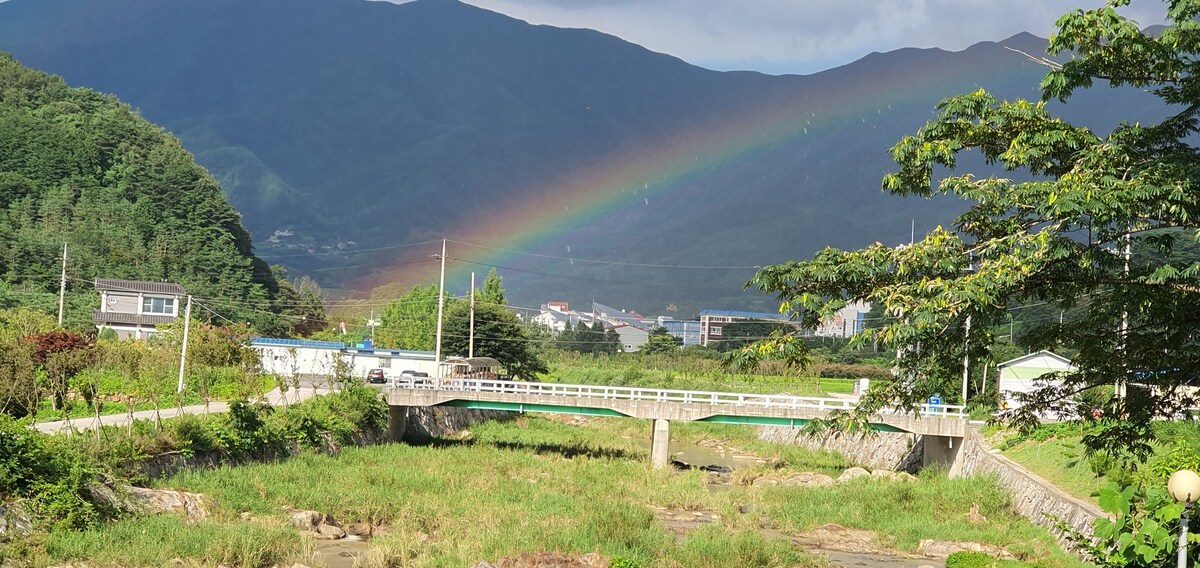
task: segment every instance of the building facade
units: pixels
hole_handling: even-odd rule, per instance
[[[175,321],[179,315],[182,302],[186,296],[186,291],[177,284],[165,282],[141,281],[97,278],[94,282],[94,287],[101,294],[100,308],[93,311],[93,322],[102,333],[106,328],[114,331],[119,339],[147,339],[155,333],[157,326]]]

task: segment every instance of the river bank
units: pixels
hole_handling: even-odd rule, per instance
[[[592,552],[622,566],[825,566],[821,545],[811,542],[820,531],[858,531],[833,536],[833,540],[857,538],[873,548],[865,552],[826,551],[835,564],[847,559],[836,554],[879,556],[879,566],[938,566],[939,559],[921,554],[923,540],[985,543],[1039,566],[1062,567],[1078,565],[1059,551],[1047,533],[1014,515],[1004,493],[981,479],[952,480],[927,471],[914,482],[871,475],[829,485],[754,482],[769,477],[783,480],[805,473],[834,477],[851,464],[830,453],[756,442],[752,428],[711,425],[676,430],[682,461],[708,461],[712,455],[689,456],[686,444],[739,456],[721,489],[713,489],[715,475],[698,470],[654,471],[646,465],[641,422],[629,420],[565,421],[523,415],[512,420],[480,423],[455,436],[437,438],[424,447],[395,444],[343,449],[336,455],[303,454],[280,462],[181,472],[156,484],[201,493],[214,504],[207,519],[190,521],[165,515],[120,520],[95,530],[51,533],[44,542],[48,562],[90,562],[89,566],[160,566],[177,559],[200,566],[266,566],[272,563],[327,563],[326,545],[316,546],[313,535],[298,532],[289,525],[286,510],[320,510],[345,524],[366,522],[372,535],[365,545],[339,543],[338,558],[351,547],[363,566],[469,566],[530,553],[557,552],[578,556]],[[695,522],[685,530],[677,531],[663,519],[683,515]]]

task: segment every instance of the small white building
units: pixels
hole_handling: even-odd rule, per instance
[[[251,347],[258,351],[263,372],[288,377],[295,375],[301,377],[327,377],[332,375],[336,361],[340,359],[350,366],[352,376],[364,378],[371,369],[383,369],[387,378],[399,376],[403,371],[409,370],[429,373],[432,377],[437,369],[433,352],[380,349],[367,345],[347,347],[343,342],[257,337],[251,340]]]
[[[999,372],[999,382],[998,389],[1002,398],[1010,408],[1020,406],[1020,402],[1014,399],[1013,393],[1030,393],[1036,389],[1039,378],[1049,373],[1075,370],[1069,359],[1049,351],[1040,351],[1009,360],[996,365]]]
[[[639,351],[648,341],[649,334],[647,330],[642,329],[626,324],[620,324],[610,328],[617,334],[621,351],[628,353]]]
[[[336,360],[344,355],[345,345],[340,342],[277,338],[256,337],[251,339],[251,347],[258,351],[262,372],[283,377],[322,377],[330,375]]]

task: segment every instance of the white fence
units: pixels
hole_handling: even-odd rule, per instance
[[[746,406],[787,409],[811,409],[821,411],[851,410],[857,407],[854,401],[840,398],[808,397],[782,395],[655,389],[617,386],[530,382],[449,378],[437,379],[396,379],[391,384],[393,388],[463,391],[520,395],[528,395],[697,404]],[[921,405],[916,408],[919,415],[928,417],[959,418],[967,417],[962,405]],[[883,412],[891,414],[901,414],[905,411],[894,409]]]

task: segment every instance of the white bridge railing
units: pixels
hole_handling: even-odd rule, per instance
[[[600,385],[590,385],[475,379],[471,378],[415,379],[397,378],[388,383],[394,388],[424,390],[463,391],[520,395],[533,395],[580,398],[743,406],[786,409],[810,409],[822,411],[851,410],[856,407],[855,401],[839,398],[809,397],[775,394],[759,394],[661,389]],[[965,418],[964,406],[956,405],[918,405],[917,410],[922,417]],[[902,409],[884,410],[888,414],[903,414]]]

